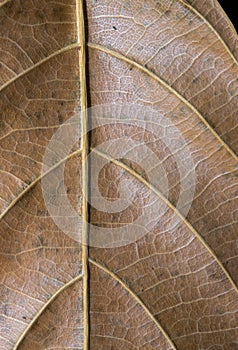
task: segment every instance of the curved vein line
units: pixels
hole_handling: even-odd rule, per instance
[[[188,338],[195,335],[206,334],[206,335],[210,334],[214,335],[214,333],[221,333],[228,332],[236,330],[237,332],[237,327],[233,328],[222,329],[209,331],[203,331],[195,332],[180,336],[177,336],[175,339],[181,340],[183,338]]]
[[[120,60],[124,61],[134,66],[148,75],[157,81],[164,87],[177,97],[180,100],[194,113],[196,114],[203,123],[223,146],[232,157],[238,162],[238,157],[232,150],[222,139],[217,133],[211,126],[208,122],[197,109],[178,92],[173,88],[170,86],[163,80],[157,75],[150,70],[139,63],[138,63],[118,52],[110,49],[101,45],[92,43],[88,43],[88,46],[93,49],[99,50],[117,58]]]
[[[88,212],[89,212],[87,196],[88,190],[88,138],[87,131],[88,133],[87,122],[88,117],[87,114],[87,91],[86,68],[86,46],[85,29],[84,0],[76,0],[77,35],[78,46],[80,47],[78,59],[79,65],[80,86],[81,122],[81,137],[82,159],[82,194],[83,192],[82,201],[82,211],[81,215],[82,219],[82,251],[83,281],[83,336],[84,334],[83,349],[85,350],[89,350],[89,285],[88,246]]]
[[[0,8],[4,6],[6,4],[12,0],[5,0],[1,3],[0,4]]]
[[[236,35],[237,33],[237,31],[232,21],[224,9],[220,3],[220,0],[217,0],[217,1],[222,12],[224,16],[228,22],[231,28],[235,33]]]
[[[185,7],[187,7],[190,11],[194,13],[201,19],[205,22],[212,31],[218,38],[220,42],[221,42],[232,59],[236,65],[238,65],[238,61],[237,60],[233,54],[230,49],[227,45],[224,40],[214,27],[211,24],[201,13],[192,6],[189,4],[184,2],[184,0],[176,0],[179,2]]]
[[[44,177],[63,163],[76,155],[80,154],[81,153],[81,149],[79,149],[69,155],[57,163],[47,171],[43,174],[41,174],[24,189],[10,204],[0,215],[0,220],[2,220],[5,216],[16,204],[20,199]]]
[[[115,280],[126,290],[127,290],[132,297],[142,308],[148,315],[156,325],[160,331],[169,343],[171,345],[172,349],[177,350],[177,348],[172,340],[160,323],[154,316],[141,299],[128,287],[126,283],[121,280],[120,277],[102,265],[91,258],[89,258],[89,262],[96,266],[101,270],[102,270],[112,277]]]
[[[59,50],[54,52],[48,56],[44,58],[32,66],[28,68],[24,71],[14,77],[0,87],[0,92],[1,92],[10,85],[16,81],[20,78],[24,76],[33,70],[46,62],[52,58],[62,53],[74,48],[78,47],[80,45],[77,43],[76,43],[66,46]]]
[[[29,331],[40,317],[49,305],[57,298],[59,294],[72,285],[81,279],[83,275],[81,274],[80,274],[68,282],[55,292],[51,297],[43,306],[37,313],[28,325],[24,331],[18,339],[16,344],[14,345],[13,350],[16,350],[19,346]]]
[[[6,138],[15,133],[20,132],[30,131],[43,130],[55,129],[60,127],[60,125],[53,125],[51,126],[44,126],[34,127],[18,129],[13,129],[1,137],[0,136],[0,141],[1,141]]]
[[[117,341],[118,340],[122,343],[126,343],[133,347],[133,348],[138,349],[138,347],[131,342],[125,339],[113,336],[108,335],[104,335],[106,336],[96,334],[95,336],[94,334],[94,337],[103,338],[115,340]]]
[[[142,183],[165,203],[179,218],[188,228],[200,242],[211,255],[224,273],[234,289],[238,293],[238,288],[232,278],[228,271],[213,251],[200,234],[192,225],[179,211],[160,191],[151,184],[150,184],[140,175],[125,164],[120,161],[116,160],[109,155],[95,149],[90,149],[95,153],[113,163],[126,171],[132,176]]]
[[[19,45],[17,41],[12,40],[11,38],[7,37],[8,38],[3,38],[8,42],[9,42],[13,45],[19,49],[24,56],[25,57],[26,57],[28,61],[29,59],[30,64],[33,64],[34,66],[34,63],[26,50],[25,50]],[[9,49],[9,54],[11,54],[10,51]]]
[[[25,296],[26,298],[38,303],[40,304],[44,303],[41,300],[30,296],[31,295],[28,295],[20,290],[11,288],[12,287],[6,286],[7,289],[14,292],[14,293],[19,294],[22,296]]]

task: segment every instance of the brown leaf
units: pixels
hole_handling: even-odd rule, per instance
[[[88,0],[83,3],[79,0],[58,1],[2,0],[0,4],[1,55],[0,60],[0,145],[1,149],[0,216],[1,220],[0,233],[1,285],[0,349],[127,349],[232,350],[238,347],[237,309],[238,305],[237,186],[237,146],[238,40],[234,28],[217,1],[148,0],[128,1]],[[127,234],[114,245],[109,247],[92,232],[105,232],[114,239],[116,229],[127,229]],[[87,107],[99,106],[110,106],[109,112],[115,117],[96,127],[92,126],[100,109],[88,111]],[[65,123],[80,112],[81,141],[72,134],[78,125],[67,131]],[[83,217],[77,226],[64,201],[58,202],[58,195],[62,199],[64,188],[73,209]],[[148,174],[158,165],[146,162],[145,149],[159,161],[159,171],[153,184]],[[129,205],[117,212],[110,209],[127,194],[131,195]],[[47,193],[59,220],[67,218],[64,229],[51,213],[46,198]],[[179,206],[182,183],[187,184],[185,201]],[[130,159],[129,153],[135,150],[134,144],[142,146],[135,159]],[[63,130],[53,150],[50,142],[59,130]],[[154,211],[154,215],[147,214],[152,202],[164,212]],[[131,229],[136,234],[142,229],[147,233],[130,241]],[[113,155],[114,144],[125,152],[123,157]],[[86,204],[87,192],[91,201],[100,197],[99,206]],[[49,151],[51,164],[45,169],[45,155]],[[154,127],[148,128],[153,114],[158,116]],[[72,142],[72,149],[65,155],[65,142]],[[157,122],[164,131],[164,137],[158,134]],[[108,144],[106,151],[99,150],[101,144]],[[88,160],[87,153],[91,150],[94,158]],[[43,183],[51,182],[47,192]],[[91,129],[90,135],[85,134],[88,125]],[[181,167],[187,169],[182,179]],[[95,167],[104,164],[97,174]],[[194,192],[191,177],[194,171]],[[74,239],[73,230],[80,236]],[[181,136],[177,140],[174,130]],[[185,155],[178,161],[180,153]],[[96,184],[99,190],[95,195]]]

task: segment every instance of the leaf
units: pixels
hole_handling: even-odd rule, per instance
[[[187,1],[177,0],[155,1],[126,1],[89,0],[83,3],[79,1],[8,0],[0,2],[1,56],[0,91],[0,123],[1,171],[0,195],[1,221],[0,232],[1,286],[0,349],[7,349],[162,349],[227,350],[236,349],[238,341],[237,316],[238,297],[237,252],[237,111],[238,71],[237,34],[217,1]],[[71,205],[83,218],[81,226],[77,227],[83,242],[79,243],[61,229],[50,213],[44,195],[44,180],[51,179],[51,186],[61,192],[60,174],[64,170],[64,184]],[[114,232],[117,227],[133,227],[134,222],[145,215],[141,225],[150,231],[134,242],[115,247],[86,246],[93,233],[86,220],[94,227]],[[64,145],[63,140],[53,155],[53,166],[41,174],[45,154],[52,138],[80,109],[81,115],[81,140],[76,142],[68,155],[60,158]],[[147,167],[141,166],[142,152],[133,163],[128,157],[112,157],[112,143],[124,139],[122,147],[126,152],[137,142],[159,159],[162,172],[156,178],[156,183],[151,183]],[[194,165],[183,177],[190,191],[189,174],[194,171],[196,178],[194,195],[187,215],[183,214],[189,203],[178,205],[182,180],[177,156],[186,147]],[[121,106],[120,123],[115,119],[92,130],[90,135],[86,135],[87,126],[94,120],[87,108],[98,105]],[[168,121],[186,143],[175,141],[170,127],[165,127],[166,137],[162,140],[156,129],[148,130],[149,119],[142,119],[149,107],[154,112],[162,125]],[[134,196],[126,209],[117,213],[104,210],[103,199],[112,206],[120,196],[120,191],[123,186]],[[88,206],[85,195],[95,188],[94,169],[104,159],[106,164],[99,173],[97,181],[101,197],[101,207]],[[166,209],[161,216],[146,216],[151,198]],[[122,116],[127,105],[140,107],[137,114]],[[100,151],[98,146],[108,141],[110,146],[107,153]],[[53,192],[49,191],[51,203],[57,209],[57,201]],[[164,192],[163,170],[168,182],[168,194]],[[91,149],[95,163],[89,161],[86,156]],[[189,159],[183,158],[183,164],[189,164]],[[170,147],[175,143],[176,148],[173,153]],[[139,119],[147,125],[142,128]],[[71,140],[71,133],[65,134]]]

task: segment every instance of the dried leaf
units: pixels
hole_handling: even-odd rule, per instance
[[[237,143],[238,45],[237,34],[217,1],[149,0],[125,1],[107,0],[57,0],[2,0],[0,4],[1,55],[0,60],[0,145],[1,149],[0,216],[0,295],[1,299],[0,349],[127,349],[232,350],[238,347],[237,309],[238,305],[237,186]],[[92,243],[93,229],[114,238],[114,233],[124,229],[147,232],[137,239],[124,241],[109,247],[96,234],[99,243],[87,247],[86,243]],[[64,201],[59,205],[57,196],[64,198],[64,190],[74,211],[83,217],[78,226],[68,212]],[[110,210],[126,194],[131,201],[124,209],[117,212]],[[111,120],[93,127],[97,115],[112,112]],[[146,154],[157,158],[159,171],[153,184],[148,173],[157,167]],[[151,202],[164,209],[161,215],[147,215]],[[80,115],[80,124],[65,132],[69,121]],[[185,200],[179,205],[182,183],[187,184]],[[87,204],[86,193],[92,201],[100,196],[99,207]],[[128,155],[135,150],[134,144],[141,147],[133,161]],[[112,150],[120,148],[124,156],[115,157]],[[82,139],[77,139],[73,133],[79,127]],[[52,216],[46,197],[58,215]],[[47,151],[51,164],[44,168]],[[73,143],[69,153],[64,141]],[[158,118],[150,129],[153,114]],[[101,144],[107,144],[107,152],[100,149]],[[164,132],[164,138],[158,132],[158,124]],[[181,168],[187,169],[183,179]],[[92,159],[87,158],[88,151],[93,155]],[[73,230],[81,236],[75,239]],[[99,172],[94,169],[103,164]],[[44,187],[48,180],[51,187]],[[84,132],[90,128],[90,136]]]

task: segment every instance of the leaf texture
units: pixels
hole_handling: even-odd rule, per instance
[[[234,28],[217,1],[147,0],[128,1],[102,0],[56,0],[9,0],[0,2],[0,112],[0,145],[1,149],[0,216],[0,279],[0,349],[58,349],[93,349],[232,350],[238,348],[238,273],[237,149],[238,40]],[[90,136],[84,133],[91,121],[86,107],[104,105],[129,104],[152,109],[165,120],[171,120],[187,144],[193,161],[196,178],[195,192],[188,215],[177,209],[180,190],[179,171],[176,161],[176,154],[171,153],[169,147],[174,137],[162,142],[157,134],[130,123],[130,117],[119,124],[104,125],[91,132]],[[166,209],[160,218],[147,216],[141,225],[146,229],[152,221],[153,226],[146,235],[121,247],[87,247],[90,231],[86,221],[99,228],[112,230],[129,225],[146,212],[150,195],[160,205],[165,205]],[[64,184],[71,206],[84,218],[78,230],[84,244],[78,243],[59,228],[48,211],[42,188],[42,180],[50,177],[54,188],[59,188],[59,175],[64,171]],[[155,184],[151,184],[145,169],[127,159],[114,159],[110,154],[97,151],[99,144],[125,137],[125,147],[129,149],[132,141],[148,147],[159,160],[165,170],[169,185],[168,198],[165,198],[159,175]],[[67,157],[59,158],[55,155],[54,165],[45,173],[41,172],[46,150],[55,131],[79,111],[81,112],[81,139],[75,143]],[[105,160],[107,164],[99,174],[98,184],[102,198],[112,203],[120,197],[120,183],[129,184],[134,197],[127,209],[116,213],[107,212],[102,208],[90,207],[84,194],[93,190],[93,162],[88,170],[87,154],[91,150],[98,162]],[[178,225],[170,225],[173,217],[177,217]],[[53,194],[50,202],[57,203]],[[177,143],[178,152],[182,145]]]

